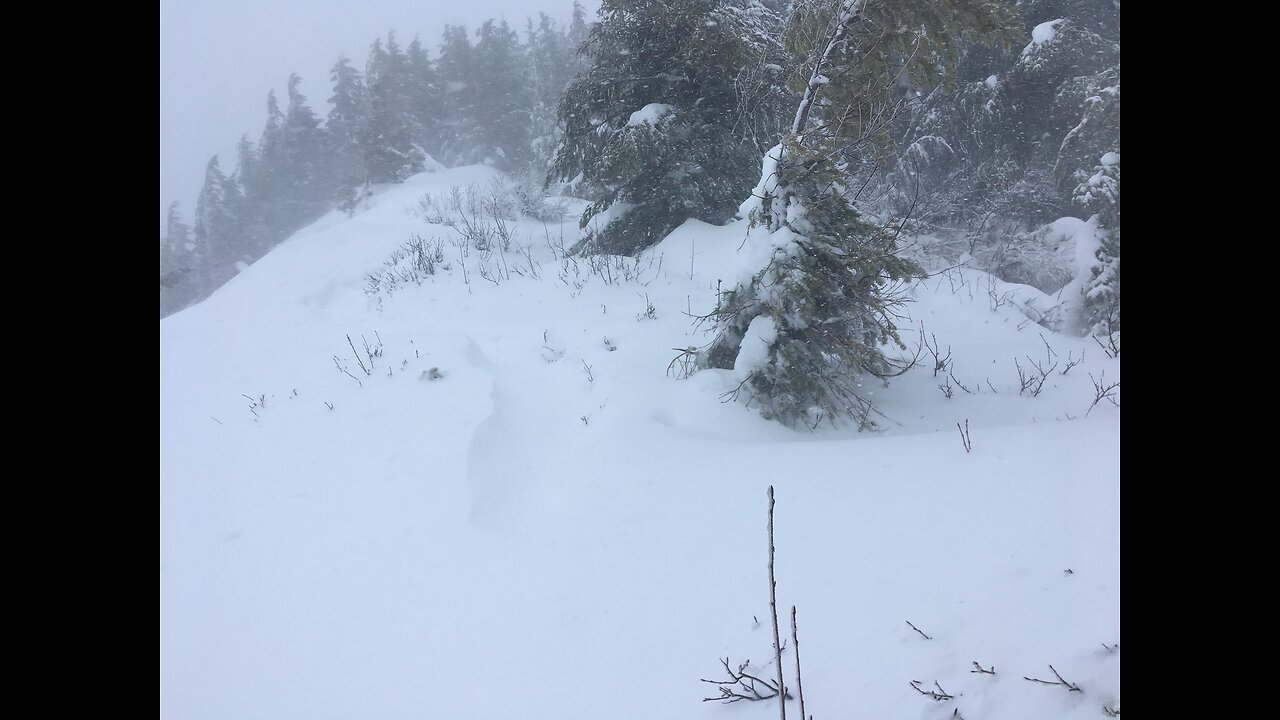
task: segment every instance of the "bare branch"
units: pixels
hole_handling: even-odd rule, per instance
[[[769,562],[770,601],[774,641],[775,659],[777,674],[777,688],[785,692],[782,663],[782,647],[780,638],[776,596],[774,523],[774,508],[775,502],[773,485],[768,488],[769,507],[768,518]],[[781,720],[786,720],[786,714],[785,697],[780,697],[779,702],[780,716]]]
[[[913,630],[921,635],[924,639],[929,640],[934,639],[922,631],[909,621],[905,621]]]
[[[744,700],[753,701],[767,700],[778,696],[778,687],[772,682],[746,672],[750,664],[749,660],[742,663],[733,671],[727,657],[720,660],[729,679],[723,680],[699,679],[704,683],[719,685],[720,696],[703,698],[703,702],[716,701],[731,703]],[[786,699],[792,698],[788,692]]]
[[[1112,404],[1119,408],[1119,404],[1115,399],[1115,392],[1120,388],[1120,380],[1110,384],[1105,384],[1105,371],[1103,371],[1097,379],[1093,378],[1092,374],[1088,374],[1095,388],[1095,398],[1086,414],[1086,418],[1094,407],[1104,399],[1108,400]]]
[[[1035,678],[1024,676],[1024,679],[1031,682],[1049,685],[1059,685],[1065,687],[1070,692],[1083,692],[1079,686],[1068,682],[1060,675],[1052,665],[1048,665],[1058,681],[1052,682]]]
[[[954,699],[954,696],[946,692],[936,680],[934,684],[937,689],[936,691],[930,690],[925,690],[920,687],[922,681],[914,680],[909,683],[911,687],[921,694],[932,699],[937,702],[943,702]]]
[[[800,716],[802,720],[806,719],[803,690],[798,636],[797,613],[796,606],[793,605],[791,614],[793,647],[795,656],[797,688],[797,692],[799,699]]]

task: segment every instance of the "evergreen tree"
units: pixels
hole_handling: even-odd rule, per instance
[[[526,62],[520,47],[517,34],[505,22],[497,23],[490,19],[481,25],[473,52],[475,89],[472,121],[476,124],[476,149],[481,159],[505,170],[521,167],[530,158],[530,109],[532,104]]]
[[[578,0],[574,0],[571,19],[567,34],[568,41],[576,55],[578,50],[589,38],[590,26],[587,22],[585,10]],[[571,75],[575,75],[586,69],[586,65],[578,62],[574,67]]]
[[[560,128],[556,117],[556,108],[574,73],[577,56],[566,32],[560,30],[548,15],[541,13],[536,29],[530,19],[527,31],[527,52],[531,91],[529,95],[531,106],[529,113],[531,162],[537,175],[544,177],[550,170],[561,136]]]
[[[894,368],[882,347],[901,343],[895,324],[895,285],[922,275],[921,267],[899,256],[898,229],[870,223],[850,199],[851,154],[874,152],[887,141],[886,119],[897,104],[904,81],[917,88],[939,82],[957,53],[957,38],[962,35],[997,38],[1011,23],[1001,6],[990,0],[955,0],[926,4],[870,0],[811,0],[797,4],[789,29],[789,45],[807,56],[802,93],[790,131],[767,156],[759,182],[741,211],[751,219],[752,231],[747,244],[765,260],[763,268],[722,295],[714,314],[720,332],[700,360],[705,367],[733,369],[744,377],[741,386],[767,415],[789,424],[851,417],[862,427],[874,426],[874,407],[861,390],[862,377],[887,378]]]
[[[1034,285],[1053,294],[1073,277],[1072,249],[1047,242],[1047,227],[1062,216],[1088,215],[1072,198],[1081,177],[1092,177],[1103,153],[1119,150],[1119,13],[1112,0],[1024,0],[1016,4],[1023,13],[1023,40],[1006,52],[967,47],[955,66],[962,83],[956,90],[929,94],[902,129],[903,151],[881,190],[893,212],[913,211],[920,230],[944,239],[943,252],[952,262],[963,252],[1006,280]]]
[[[437,68],[437,74],[439,79],[442,111],[440,132],[441,154],[440,160],[450,165],[474,163],[476,159],[473,149],[478,143],[476,126],[478,117],[475,98],[478,91],[478,85],[475,79],[476,69],[473,58],[473,48],[465,26],[446,25],[443,33]]]
[[[287,87],[289,102],[281,129],[277,158],[263,158],[272,162],[271,170],[279,181],[279,204],[274,212],[274,229],[282,238],[320,215],[327,206],[332,193],[329,179],[324,174],[327,165],[326,144],[318,119],[299,89],[301,78],[296,74],[291,74]],[[263,254],[271,248],[262,248]]]
[[[423,170],[426,153],[417,140],[423,135],[421,126],[413,110],[413,100],[406,91],[408,72],[406,55],[400,50],[392,32],[388,36],[385,50],[380,39],[373,44],[366,70],[366,76],[370,99],[370,118],[365,137],[365,161],[370,183],[399,182]]]
[[[715,223],[731,218],[741,196],[751,187],[759,155],[764,151],[743,127],[738,78],[742,68],[760,66],[779,49],[758,33],[740,7],[725,0],[603,0],[600,16],[580,50],[590,59],[590,68],[571,83],[558,108],[565,135],[553,167],[551,178],[583,182],[602,189],[602,197],[585,211],[581,223],[584,228],[603,211],[612,210],[610,223],[589,233],[585,250],[625,254],[652,245],[689,217]]]
[[[241,195],[237,212],[236,234],[247,255],[258,256],[273,244],[273,224],[278,191],[271,169],[263,165],[261,150],[267,142],[254,143],[244,134],[237,146],[237,167],[233,177]],[[270,117],[264,137],[269,133],[272,139],[270,145],[274,152],[278,145],[278,136],[283,119],[273,121]],[[274,105],[274,94],[269,94],[269,111]]]
[[[364,184],[367,173],[364,160],[363,143],[367,133],[370,113],[368,93],[361,73],[353,67],[345,56],[340,56],[331,70],[330,78],[333,84],[333,93],[328,102],[332,105],[326,120],[327,141],[335,200],[344,201],[350,198],[353,190]]]
[[[1093,212],[1091,220],[1097,224],[1098,247],[1094,252],[1094,261],[1087,270],[1088,276],[1083,284],[1084,299],[1082,317],[1082,329],[1094,335],[1109,335],[1121,331],[1120,322],[1120,152],[1108,152],[1100,157],[1093,173],[1081,179],[1073,193],[1073,201],[1087,212]]]
[[[196,246],[190,237],[190,228],[184,223],[176,201],[169,206],[166,221],[166,231],[160,245],[160,318],[164,317],[185,307],[198,297],[200,292],[197,269],[201,259],[196,253]]]
[[[243,246],[239,231],[239,214],[242,197],[237,183],[222,172],[216,154],[206,166],[205,180],[197,200],[192,236],[196,247],[192,251],[203,260],[198,279],[202,297],[208,294],[239,272],[238,262],[251,262],[254,258],[251,252]]]
[[[406,55],[406,65],[401,90],[406,99],[407,108],[416,120],[419,134],[416,142],[430,153],[438,154],[441,149],[439,141],[441,120],[440,91],[436,69],[430,60],[428,52],[416,36],[409,46]]]

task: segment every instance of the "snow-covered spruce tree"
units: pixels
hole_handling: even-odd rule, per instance
[[[1121,96],[1120,69],[1118,65],[1092,77],[1078,78],[1058,93],[1063,105],[1081,108],[1077,124],[1067,133],[1060,146],[1054,170],[1058,186],[1095,226],[1096,248],[1077,248],[1079,262],[1077,281],[1084,296],[1077,329],[1090,334],[1109,335],[1120,330],[1120,102]]]
[[[539,176],[539,182],[548,174],[561,139],[561,130],[556,117],[556,109],[560,99],[572,78],[581,70],[580,59],[571,43],[568,32],[558,27],[554,20],[544,13],[540,13],[537,26],[530,18],[526,31],[526,43],[531,91],[529,99],[531,170]],[[576,5],[575,12],[581,12],[581,5]],[[575,20],[582,21],[581,17],[575,15]],[[586,32],[584,24],[579,32]]]
[[[417,120],[418,142],[428,154],[438,154],[441,149],[439,140],[442,110],[440,84],[436,69],[419,38],[415,37],[407,49],[405,71],[401,80],[401,91],[405,96],[408,110]]]
[[[190,236],[190,229],[184,221],[175,200],[168,209],[165,235],[161,238],[159,259],[160,269],[160,318],[164,317],[186,307],[199,297],[200,291],[197,269],[201,261]]]
[[[418,141],[422,134],[421,124],[413,112],[413,98],[405,91],[409,75],[408,60],[395,41],[394,33],[389,33],[385,47],[380,39],[373,42],[366,68],[366,82],[370,99],[370,116],[364,139],[365,162],[369,181],[373,183],[396,183],[422,171],[427,156]]]
[[[197,200],[192,233],[195,247],[193,251],[201,260],[197,273],[201,297],[206,296],[239,272],[238,263],[253,261],[241,243],[240,222],[243,199],[240,189],[234,178],[229,178],[221,171],[216,154],[206,166],[205,180]]]
[[[1118,101],[1113,122],[1100,123],[1092,99],[1119,84],[1119,14],[1113,0],[1021,0],[1015,4],[1023,14],[1021,30],[1006,51],[969,45],[963,49],[956,68],[960,87],[928,93],[896,134],[902,149],[885,182],[874,181],[866,194],[885,199],[876,211],[912,209],[921,229],[939,240],[926,248],[942,262],[951,263],[968,253],[973,263],[1009,281],[1030,284],[1052,295],[1080,278],[1068,234],[1053,229],[1059,218],[1090,215],[1072,199],[1080,174],[1091,177],[1102,153],[1119,149]],[[1109,134],[1099,148],[1088,147],[1081,139]]]
[[[1089,334],[1108,335],[1121,331],[1120,260],[1120,152],[1108,152],[1100,158],[1094,172],[1081,180],[1074,191],[1073,200],[1087,211],[1094,211],[1091,221],[1097,224],[1096,235],[1098,242],[1092,258],[1085,259],[1089,268],[1083,287],[1082,329]]]
[[[750,218],[752,229],[745,247],[756,262],[733,288],[722,294],[713,316],[720,332],[701,358],[703,367],[733,369],[743,377],[740,389],[770,417],[791,424],[851,417],[862,428],[874,426],[874,407],[861,388],[863,377],[885,378],[894,372],[883,346],[901,343],[895,323],[896,284],[922,275],[919,265],[899,257],[896,230],[866,220],[851,199],[854,189],[846,186],[851,155],[880,141],[899,99],[895,92],[904,78],[919,83],[939,81],[959,35],[997,36],[1009,25],[1006,9],[993,0],[949,0],[925,4],[898,0],[801,0],[793,12],[789,31],[809,57],[803,92],[789,133],[766,156],[760,181],[740,212]]]
[[[478,91],[474,58],[474,49],[465,26],[446,25],[443,32],[437,65],[437,73],[441,87],[442,108],[440,134],[441,153],[437,159],[449,165],[476,163],[477,158],[474,149],[477,143],[475,96]]]
[[[475,92],[473,99],[476,150],[480,160],[504,170],[520,169],[530,158],[530,126],[531,88],[527,68],[528,62],[519,43],[518,36],[506,23],[487,20],[480,26],[473,49]]]
[[[777,64],[769,61],[780,53],[779,44],[761,29],[777,23],[777,18],[757,3],[725,0],[603,0],[597,21],[581,49],[590,60],[590,68],[569,85],[558,108],[565,132],[550,178],[582,182],[602,190],[601,197],[586,210],[580,222],[584,228],[600,213],[611,210],[609,223],[589,234],[583,250],[627,255],[655,243],[689,217],[715,223],[730,219],[742,195],[751,187],[762,147],[753,143],[744,122],[736,78],[743,69]],[[780,76],[772,88],[782,93]]]
[[[260,254],[265,254],[273,246],[298,228],[315,219],[327,209],[332,194],[324,134],[318,119],[299,88],[301,80],[296,73],[290,75],[287,85],[288,102],[274,155],[264,150],[261,160],[276,187],[276,201],[272,213],[273,238],[269,246],[260,249]]]
[[[334,92],[328,102],[332,106],[326,118],[326,138],[330,163],[331,183],[334,191],[333,200],[344,203],[350,200],[355,190],[364,184],[367,174],[362,146],[368,127],[370,110],[368,93],[362,75],[345,56],[340,56],[330,72]]]

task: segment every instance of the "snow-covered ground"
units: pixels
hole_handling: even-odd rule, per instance
[[[933,356],[887,387],[867,384],[883,414],[880,432],[787,429],[719,396],[739,383],[731,371],[704,371],[679,380],[678,349],[709,341],[689,317],[712,309],[718,280],[735,278],[744,224],[716,227],[690,221],[640,260],[563,259],[549,246],[577,240],[575,202],[562,225],[520,221],[515,238],[530,251],[460,256],[452,228],[428,224],[416,207],[421,196],[492,179],[494,171],[473,167],[425,174],[380,193],[351,218],[335,213],[297,234],[204,302],[160,322],[160,454],[161,716],[165,718],[764,718],[777,716],[774,703],[711,703],[723,658],[773,676],[767,571],[766,488],[776,486],[778,604],[798,606],[806,710],[825,718],[1092,718],[1120,705],[1120,410],[1105,400],[1093,407],[1095,379],[1119,381],[1120,365],[1089,340],[1047,332],[1018,309],[1019,290],[971,270],[953,270],[914,287],[902,335],[914,348],[923,333],[952,363],[935,377]],[[369,296],[366,277],[414,234],[443,240],[444,263],[424,282]],[[1020,391],[1019,375],[1055,365],[1037,396]],[[932,691],[935,681],[955,699],[937,702],[911,688],[913,679]],[[1026,681],[1024,676],[1055,681],[1050,665],[1083,692]],[[967,423],[973,442],[968,454],[956,425]]]

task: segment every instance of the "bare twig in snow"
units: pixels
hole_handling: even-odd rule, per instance
[[[1114,333],[1108,336],[1108,342],[1104,345],[1097,335],[1093,337],[1095,341],[1104,352],[1108,358],[1117,358],[1120,353],[1120,349],[1118,333]]]
[[[954,377],[954,364],[953,362],[948,372],[950,380],[955,383],[955,385],[968,394],[974,394],[972,390],[971,390]]]
[[[921,635],[924,639],[928,640],[932,640],[933,638],[925,633],[909,621],[905,621],[913,630]]]
[[[1072,354],[1069,350],[1069,355],[1067,360],[1067,364],[1060,374],[1064,376],[1068,374],[1070,370],[1084,361],[1084,353],[1082,350],[1082,356],[1078,359],[1072,359]]]
[[[801,719],[802,720],[806,719],[803,690],[798,637],[797,616],[797,607],[793,605],[791,615],[793,636],[792,636],[796,668],[797,690]]]
[[[728,657],[720,659],[730,679],[724,680],[699,679],[703,682],[720,686],[720,696],[703,698],[703,702],[718,701],[732,703],[744,700],[753,701],[769,700],[779,695],[778,687],[772,682],[746,672],[750,665],[749,660],[740,664],[735,672],[730,665]],[[785,697],[790,698],[789,692]]]
[[[911,687],[921,694],[938,702],[944,702],[955,698],[954,696],[946,692],[936,680],[934,684],[937,689],[936,691],[930,690],[926,690],[920,687],[922,681],[914,680],[910,682]]]
[[[1068,682],[1060,675],[1052,665],[1048,665],[1058,681],[1052,682],[1035,678],[1024,676],[1025,680],[1032,682],[1049,685],[1059,685],[1065,687],[1070,692],[1083,692],[1079,686]]]
[[[1089,374],[1090,379],[1092,380],[1095,388],[1095,398],[1086,414],[1086,418],[1094,407],[1104,399],[1108,400],[1112,404],[1119,408],[1119,404],[1115,399],[1115,392],[1120,388],[1120,380],[1110,384],[1105,384],[1105,371],[1103,371],[1097,379],[1093,378],[1092,374]]]
[[[936,335],[932,335],[932,344],[930,344],[928,339],[924,337],[922,325],[921,337],[924,347],[928,350],[934,361],[933,376],[937,377],[938,373],[946,370],[951,358],[951,349],[948,345],[945,355],[941,352],[940,345],[936,339]]]
[[[957,421],[957,427],[962,438],[962,442],[967,454],[970,453],[972,449],[971,436],[969,430],[969,423],[966,418],[963,429]]]
[[[974,660],[973,663],[975,669],[968,672],[975,673],[988,674],[995,675],[994,664],[989,668],[983,668],[978,661]]]
[[[781,720],[786,720],[785,695],[785,687],[783,678],[782,657],[782,647],[780,638],[776,596],[774,526],[774,508],[775,504],[774,489],[772,485],[768,489],[769,508],[768,517],[769,563],[770,600],[774,641],[775,659],[777,674],[777,686],[780,695],[779,704]]]

